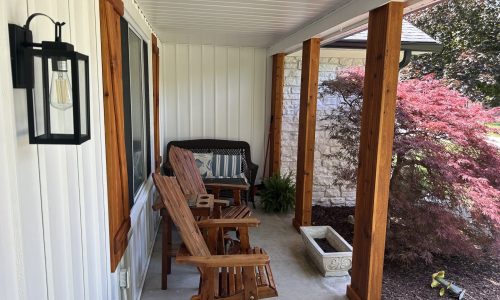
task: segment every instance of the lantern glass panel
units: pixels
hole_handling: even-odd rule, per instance
[[[79,93],[80,109],[81,135],[84,136],[89,134],[88,124],[87,123],[88,103],[87,84],[86,68],[87,66],[85,60],[78,60],[78,80],[79,90],[78,88]]]
[[[34,132],[35,136],[42,136],[46,134],[47,129],[45,125],[46,117],[45,105],[44,101],[45,97],[44,92],[43,80],[42,58],[39,56],[34,56],[33,86],[32,90],[33,98],[33,105],[34,123]],[[28,102],[32,99],[28,98]]]
[[[73,98],[77,95],[73,95],[73,85],[71,73],[71,60],[66,58],[56,57],[48,57],[48,77],[49,81],[48,94],[50,109],[50,130],[51,134],[74,134],[74,126],[73,109],[74,111]]]

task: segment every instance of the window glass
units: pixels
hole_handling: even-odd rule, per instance
[[[145,115],[144,111],[145,105],[143,87],[143,64],[142,41],[138,35],[129,29],[128,37],[129,45],[129,63],[130,85],[131,124],[132,148],[133,183],[133,193],[134,197],[146,179],[145,123]]]

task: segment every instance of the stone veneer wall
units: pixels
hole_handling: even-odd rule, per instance
[[[328,131],[324,129],[325,121],[320,121],[327,113],[333,109],[338,101],[337,97],[327,97],[323,98],[318,97],[314,163],[313,194],[313,205],[332,206],[353,206],[355,202],[355,189],[341,188],[332,184],[333,178],[331,170],[334,164],[333,159],[328,156],[338,145],[329,138]],[[299,114],[300,98],[301,66],[301,53],[296,53],[285,57],[285,77],[283,110],[281,171],[284,175],[291,170],[296,175],[296,166]],[[319,70],[319,84],[326,80],[335,78],[337,71],[344,68],[355,66],[363,66],[365,62],[363,50],[344,50],[322,49]]]

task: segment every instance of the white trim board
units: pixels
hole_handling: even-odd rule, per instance
[[[368,21],[368,12],[390,2],[403,2],[403,0],[392,1],[384,0],[373,0],[369,1],[361,0],[352,1],[340,8],[294,32],[276,43],[269,48],[268,55],[273,55],[277,53],[289,53],[294,52],[302,48],[302,42],[314,37],[321,38],[321,45],[327,44],[331,42],[345,37],[366,29]],[[405,14],[416,11],[437,3],[442,0],[409,0],[405,2]]]

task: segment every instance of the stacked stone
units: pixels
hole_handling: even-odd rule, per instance
[[[331,96],[322,98],[318,96],[316,129],[315,138],[315,153],[313,187],[313,205],[330,206],[355,206],[355,189],[349,189],[332,184],[334,179],[331,171],[337,163],[329,155],[339,147],[336,142],[330,139],[328,131],[324,127],[328,122],[321,119],[337,105],[339,99]],[[282,174],[289,172],[296,174],[298,130],[299,122],[301,67],[301,56],[286,56],[285,61],[285,75],[282,132],[282,143],[281,170]],[[334,79],[338,70],[348,67],[364,65],[364,59],[352,58],[321,57],[319,69],[319,84],[326,80]]]

